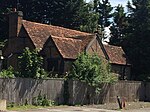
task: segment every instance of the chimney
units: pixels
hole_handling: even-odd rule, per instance
[[[13,10],[9,15],[9,38],[13,38],[18,37],[18,34],[21,28],[22,24],[23,17],[23,13],[20,11],[16,11],[15,7]]]

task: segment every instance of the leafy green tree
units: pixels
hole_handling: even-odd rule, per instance
[[[43,70],[45,69],[42,69],[43,58],[40,56],[39,55],[37,50],[30,51],[29,48],[25,48],[23,53],[20,57],[19,55],[19,71],[20,69],[19,73],[20,71],[19,77],[32,78],[43,78],[47,77],[48,74]]]
[[[106,60],[103,60],[96,55],[90,55],[82,53],[82,54],[79,55],[77,60],[74,63],[73,68],[71,74],[70,76],[69,74],[69,77],[75,79],[79,80],[84,81],[89,84],[89,85],[98,87],[100,84],[108,82],[106,83],[109,83],[115,81],[114,74],[113,76],[110,72],[110,69],[108,63],[107,64]]]
[[[129,10],[128,19],[128,24],[129,22],[128,31],[126,42],[126,44],[124,47],[125,51],[132,63],[133,67],[133,78],[139,80],[139,76],[142,75],[146,74],[147,76],[146,75],[145,79],[140,79],[142,80],[146,80],[148,79],[148,75],[147,74],[150,74],[150,68],[149,70],[150,60],[150,42],[149,44],[150,38],[149,39],[150,35],[150,1],[148,0],[132,0],[132,4],[128,2],[128,12]]]
[[[115,9],[114,13],[113,14],[113,22],[111,28],[110,26],[111,33],[110,44],[115,45],[121,46],[123,41],[124,41],[125,36],[126,32],[126,27],[128,26],[126,17],[126,13],[124,11],[124,7],[122,5],[118,5]]]

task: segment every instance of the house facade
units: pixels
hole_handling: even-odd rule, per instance
[[[38,49],[40,54],[43,58],[44,60],[43,65],[44,69],[48,71],[53,71],[62,74],[70,70],[72,66],[72,63],[76,60],[78,55],[82,52],[86,52],[90,54],[96,53],[100,56],[109,61],[112,67],[112,71],[118,74],[122,77],[123,76],[130,77],[130,64],[128,64],[127,59],[124,52],[123,52],[122,48],[114,46],[107,45],[103,45],[100,38],[97,34],[92,34],[78,31],[65,28],[56,26],[43,24],[29,21],[23,20],[23,16],[22,12],[12,12],[9,16],[9,38],[7,43],[3,50],[3,55],[7,61],[7,66],[13,66],[17,71],[18,67],[18,57],[21,53],[22,55],[23,50],[25,47],[29,47],[31,49]]]

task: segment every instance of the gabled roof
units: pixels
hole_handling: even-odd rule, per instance
[[[72,59],[76,59],[79,54],[79,53],[84,52],[86,48],[94,37],[94,35],[88,35],[90,36],[75,37],[62,38],[54,36],[52,36],[52,40],[53,40],[56,46],[63,58]]]
[[[65,28],[56,26],[43,24],[34,22],[30,22],[30,21],[23,20],[23,25],[29,36],[34,44],[36,48],[41,49],[42,49],[44,45],[48,39],[48,38],[52,38],[58,50],[62,56],[63,58],[76,59],[78,54],[84,51],[90,42],[95,36],[88,33],[78,31]]]
[[[116,64],[129,65],[128,61],[127,60],[126,56],[122,48],[120,47],[115,46],[111,45],[104,45],[104,47],[109,58],[110,63]]]
[[[90,35],[91,35],[91,34],[78,31],[65,28],[56,26],[43,24],[34,22],[30,22],[30,21],[23,20],[23,25],[27,32],[34,44],[36,48],[42,49],[43,47],[43,46],[47,40],[50,36],[55,36],[61,38],[68,37],[66,38],[71,37],[76,37],[81,36],[79,37],[85,36],[83,37]],[[85,40],[84,38],[83,40]]]
[[[52,36],[52,39],[61,55],[62,55],[63,58],[70,59],[76,59],[78,54],[81,52],[81,45],[82,41],[78,39],[66,38],[59,38],[61,37]]]
[[[78,31],[65,28],[51,25],[49,25],[23,20],[23,26],[27,32],[32,41],[36,48],[41,49],[43,49],[44,44],[45,44],[48,39],[48,38],[52,38],[52,39],[63,58],[72,59],[76,59],[78,54],[84,51],[89,44],[95,37],[95,35],[92,35],[88,33]],[[121,47],[118,47],[110,45],[104,45],[104,47],[111,63],[117,64],[121,64],[125,65],[126,63],[126,59],[125,54]]]

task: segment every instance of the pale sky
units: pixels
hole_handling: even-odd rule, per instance
[[[125,7],[127,4],[128,0],[110,0],[111,5],[116,6],[119,4],[121,4]]]
[[[118,6],[116,5],[121,4],[125,7],[128,1],[128,0],[109,0],[112,6]],[[88,2],[93,0],[86,0]],[[132,0],[129,0],[130,1]]]

